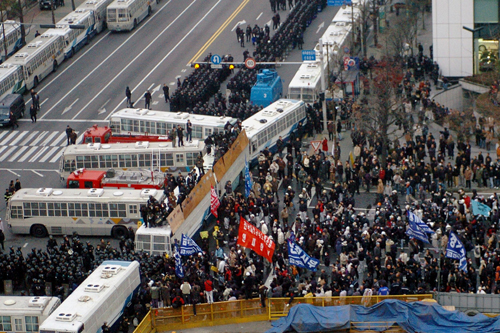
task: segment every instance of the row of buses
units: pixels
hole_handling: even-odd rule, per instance
[[[55,25],[23,47],[22,42],[20,24],[13,21],[6,21],[1,24],[0,36],[1,52],[3,61],[0,65],[0,101],[8,94],[15,93],[21,94],[37,86],[50,73],[57,70],[58,66],[66,59],[70,58],[93,38],[107,27],[114,31],[125,31],[133,29],[156,8],[158,0],[87,0]]]

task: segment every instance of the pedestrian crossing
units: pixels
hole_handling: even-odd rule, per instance
[[[62,154],[62,151],[67,144],[66,134],[65,131],[4,131],[0,133],[0,162],[19,163],[54,163],[58,162],[59,158]],[[83,132],[77,139],[77,143],[81,142],[83,137]]]

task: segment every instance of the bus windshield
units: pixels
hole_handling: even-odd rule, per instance
[[[118,21],[120,22],[124,22],[129,20],[128,19],[127,9],[119,9],[118,17]]]
[[[110,8],[109,10],[108,8],[108,14],[107,18],[108,22],[116,22],[116,9],[114,9]]]

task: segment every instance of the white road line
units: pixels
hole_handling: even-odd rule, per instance
[[[9,133],[6,131],[2,131],[4,132],[0,133],[0,139],[1,139],[6,135]]]
[[[6,171],[7,171],[17,176],[18,177],[22,177],[20,175],[9,169],[6,169]]]
[[[68,123],[72,122],[81,123],[86,123],[90,122],[97,123],[106,123],[107,121],[100,119],[89,120],[87,119],[76,119],[72,120],[68,119],[37,119],[37,122],[61,122]],[[29,119],[18,119],[18,122],[31,122],[31,120]]]
[[[10,169],[4,168],[0,168],[0,171],[11,171],[9,172],[16,171],[29,171],[33,170],[41,172],[54,172],[59,173],[59,170],[55,169],[20,169],[14,168]]]
[[[126,70],[142,55],[176,22],[197,0],[195,0],[189,4],[170,24],[161,32],[133,59],[111,80],[107,83],[105,87],[103,88],[71,119],[74,119],[89,105],[106,89]],[[116,110],[116,109],[112,111],[114,112]]]
[[[59,132],[60,131],[56,131],[54,132],[53,132],[39,145],[44,146],[45,146],[49,144],[52,140]]]
[[[78,144],[82,142],[84,134],[85,134],[85,130],[77,139],[76,143],[77,141],[77,145]]]
[[[6,145],[8,141],[9,141],[19,133],[19,131],[12,131],[1,143],[0,141],[0,146],[2,146]]]
[[[43,99],[45,100],[41,103],[40,104],[41,107],[45,102],[47,102],[49,98],[45,98],[47,99]],[[43,89],[42,88],[42,90],[43,90]]]
[[[37,150],[41,148],[40,147],[34,146],[35,147],[31,147],[30,150],[19,159],[18,162],[23,162],[31,155]],[[26,145],[25,147],[27,147]]]
[[[15,154],[10,157],[8,161],[10,162],[14,162],[24,151],[28,149],[29,146],[27,146],[19,147],[15,146],[16,150],[18,147],[19,149]]]
[[[196,23],[188,33],[184,35],[184,36],[158,63],[136,86],[132,91],[133,92],[138,89],[139,86],[158,68],[177,48],[194,30],[215,8],[222,0],[218,0],[206,14]],[[123,103],[125,101],[125,97],[105,119],[107,120]],[[194,2],[189,5],[191,6]],[[165,28],[167,29],[170,25]],[[173,24],[175,21],[171,23]],[[188,9],[189,7],[185,8]]]
[[[61,151],[60,151],[48,162],[50,163],[54,163],[58,161],[62,154],[62,148]]]
[[[15,144],[19,141],[30,132],[28,131],[23,131],[23,132],[19,134],[20,135],[16,137],[13,141],[9,143],[10,146],[17,145]]]
[[[44,162],[58,150],[61,148],[59,147],[54,147],[46,154],[45,155],[45,156],[38,161],[41,163],[43,163]]]
[[[44,114],[40,119],[42,119],[48,114],[63,100],[86,80],[90,76],[97,70],[111,57],[120,49],[132,38],[140,31],[148,25],[146,24],[142,25],[121,44],[98,65],[90,72],[55,104],[46,112]],[[39,91],[41,91],[44,89],[58,78],[67,70],[86,54],[94,47],[112,32],[108,32],[104,37],[95,44],[62,72]],[[149,22],[165,8],[172,0],[169,0],[165,5],[158,10],[156,12],[148,21]]]
[[[30,146],[34,146],[38,144],[37,143],[43,139],[49,132],[50,131],[43,131],[34,141],[29,144]]]
[[[261,12],[256,19],[256,20],[260,20],[259,19],[263,14],[263,12]]]
[[[5,160],[10,154],[18,148],[19,147],[14,146],[10,147],[1,157],[0,155],[0,162]]]
[[[0,154],[6,149],[9,147],[7,146],[4,146],[0,147]]]
[[[24,145],[28,144],[31,139],[36,136],[39,132],[40,131],[35,131],[33,132],[24,140],[20,143],[21,146]]]
[[[52,146],[60,145],[59,142],[60,141],[64,139],[65,137],[66,139],[66,135],[65,131],[63,132],[49,145]]]
[[[34,170],[32,170],[30,171],[37,175],[43,178],[44,176],[44,175]]]
[[[45,147],[39,147],[37,148],[42,148],[28,161],[31,163],[35,162],[45,151],[49,149],[49,147],[47,146]]]
[[[26,248],[28,244],[29,243],[25,243],[23,247],[24,248]]]

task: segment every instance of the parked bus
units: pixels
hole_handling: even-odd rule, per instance
[[[107,7],[107,19],[108,29],[112,31],[130,31],[136,28],[141,21],[151,14],[153,10],[159,2],[158,0],[116,0]]]
[[[113,134],[111,129],[107,126],[101,127],[95,125],[84,132],[83,140],[82,140],[84,144],[91,143],[134,143],[138,141],[161,142],[169,142],[172,140],[165,136],[151,135],[147,134],[143,135],[138,135],[129,133],[127,134]]]
[[[300,67],[293,78],[290,82],[288,90],[288,98],[298,100],[302,100],[306,103],[313,103],[319,99],[319,95],[321,91],[321,66],[319,61],[317,62],[304,62]]]
[[[153,111],[145,109],[122,109],[112,114],[110,118],[109,125],[114,134],[130,134],[135,135],[139,134],[146,135],[167,135],[171,129],[180,125],[184,128],[189,119],[192,124],[192,135],[193,139],[204,139],[214,133],[224,132],[224,128],[227,123],[233,126],[239,121],[235,118],[191,114],[184,112],[177,112]]]
[[[140,207],[147,204],[148,196],[153,196],[159,201],[163,200],[163,192],[153,189],[134,190],[130,189],[124,190],[93,189],[85,190],[81,189],[23,188],[12,196],[8,203],[6,219],[13,233],[18,234],[30,234],[36,237],[44,237],[48,235],[62,235],[76,232],[81,235],[94,236],[112,236],[118,238],[127,235],[128,227],[137,228],[137,222],[141,221]]]
[[[7,63],[0,64],[0,100],[3,100],[4,97],[9,94],[23,94],[25,91],[25,86],[22,67],[15,65]]]
[[[44,78],[57,69],[59,65],[64,59],[64,40],[62,36],[56,35],[44,34],[36,38],[31,42],[20,50],[6,61],[2,66],[20,66],[22,69],[24,84],[23,88],[29,90],[36,87]]]
[[[73,333],[95,333],[102,332],[101,327],[106,322],[111,332],[118,332],[124,310],[131,305],[132,298],[139,292],[140,282],[139,262],[115,261],[105,261],[94,270],[66,299],[53,314],[48,317],[40,326],[40,333],[52,333],[56,332]]]
[[[307,120],[306,116],[305,103],[302,101],[286,99],[280,99],[242,122],[242,126],[249,140],[249,147],[250,161],[255,165],[260,152],[266,148],[274,152],[276,149],[276,143],[280,135],[285,142],[289,140],[289,136],[296,128],[300,121],[304,126]]]
[[[58,297],[44,297],[22,296],[10,296],[0,296],[0,327],[3,332],[15,333],[38,332],[40,324],[50,316],[58,307],[62,303]]]
[[[147,188],[152,188],[159,189],[163,188],[165,180],[165,175],[160,172],[138,171],[120,171],[116,172],[113,168],[107,171],[88,170],[84,169],[79,169],[69,174],[66,184],[66,188],[113,188],[117,189],[124,188],[142,189]]]
[[[205,156],[205,145],[203,141],[195,140],[191,143],[185,142],[185,145],[181,147],[173,147],[171,142],[159,143],[161,142],[140,142],[124,144],[102,144],[98,143],[83,145],[70,145],[63,150],[60,160],[60,175],[62,179],[66,179],[70,173],[78,169],[84,168],[90,170],[98,170],[105,171],[109,169],[135,171],[142,171],[181,172],[185,173],[191,171],[196,164],[198,156]],[[211,168],[211,161],[205,160],[205,168]]]
[[[92,12],[94,12],[94,17],[95,21],[94,28],[96,33],[98,34],[103,31],[106,27],[106,11],[107,7],[111,4],[113,0],[88,0],[76,8],[78,10]]]
[[[71,58],[76,52],[90,41],[96,33],[95,28],[95,23],[94,12],[78,9],[70,13],[56,24],[56,28],[50,29],[45,32],[44,35],[55,36],[62,36],[64,40],[64,59]],[[85,29],[74,29],[69,26],[72,25],[82,25]]]
[[[21,27],[19,23],[11,20],[7,20],[0,24],[0,49],[1,51],[0,62],[4,61],[24,46],[23,41],[21,37]]]

